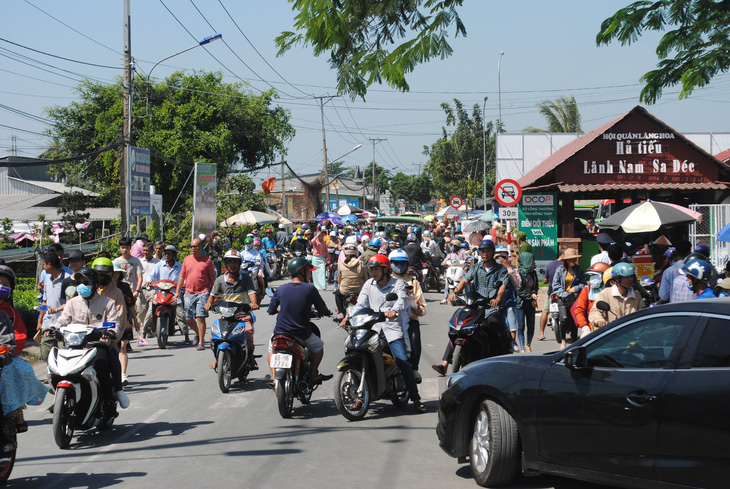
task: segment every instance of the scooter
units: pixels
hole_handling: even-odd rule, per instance
[[[335,282],[336,275],[340,250],[333,248],[328,248],[328,256],[325,271],[325,275],[327,283],[331,284]]]
[[[2,418],[2,426],[0,426],[0,485],[3,485],[9,478],[15,463],[17,447],[17,442],[16,419],[10,415]],[[0,355],[9,355],[12,351],[9,345],[4,345],[0,347]],[[0,377],[2,374],[2,364],[0,364]],[[0,401],[0,413],[2,411],[1,400]]]
[[[98,355],[105,354],[106,347],[91,344],[101,340],[104,335],[114,338],[114,323],[103,323],[103,327],[95,327],[84,324],[71,324],[53,332],[57,338],[65,343],[68,348],[61,350],[54,346],[48,357],[48,369],[55,392],[53,411],[53,432],[55,441],[59,448],[67,448],[75,430],[106,429],[111,428],[116,416],[116,399],[109,403],[104,403],[101,392],[101,382],[94,367],[94,363]]]
[[[466,265],[466,261],[457,259],[453,259],[448,263],[448,267],[445,273],[446,284],[447,288],[447,297],[454,293],[455,288],[463,278],[465,274],[464,267]],[[454,303],[454,305],[466,305],[466,299],[463,294],[458,294]]]
[[[250,318],[252,325],[255,321],[255,316],[251,311],[251,306],[247,303],[236,304],[232,303],[219,303],[221,318],[214,321],[211,330],[211,346],[217,362],[216,371],[218,375],[218,382],[220,390],[224,393],[229,392],[233,376],[237,377],[239,381],[244,382],[251,371],[252,364],[247,342],[247,337],[245,333],[246,319]]]
[[[428,292],[430,290],[438,291],[441,289],[439,275],[439,269],[432,263],[430,258],[428,256],[426,261],[422,263],[423,267],[422,271],[423,279],[422,285],[422,289],[424,293]]]
[[[452,360],[452,370],[454,374],[466,365],[480,359],[506,354],[513,352],[511,336],[504,326],[496,326],[486,321],[485,310],[490,308],[490,298],[478,296],[468,298],[466,306],[459,309],[454,313],[449,323],[449,339],[453,347]],[[497,283],[495,287],[495,295],[501,284]]]
[[[378,399],[388,399],[397,407],[403,407],[407,405],[409,397],[404,377],[391,353],[388,342],[372,329],[376,324],[387,320],[382,312],[375,312],[369,309],[363,309],[357,314],[349,317],[345,327],[349,334],[345,342],[345,356],[336,367],[339,373],[336,379],[334,397],[338,411],[347,419],[353,421],[362,419],[367,413],[371,402]],[[386,301],[395,301],[398,297],[394,292],[386,295]]]
[[[561,344],[563,335],[567,338],[572,335],[569,329],[568,319],[567,316],[569,313],[568,309],[562,299],[557,294],[553,293],[550,296],[550,318],[551,326],[554,330],[557,343]]]
[[[174,299],[174,293],[177,286],[176,282],[166,279],[157,281],[151,284],[155,291],[152,301],[152,327],[153,331],[147,333],[147,334],[156,336],[159,349],[165,349],[167,345],[169,335],[174,328],[175,312],[176,303]]]

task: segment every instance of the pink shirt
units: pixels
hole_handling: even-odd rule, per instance
[[[144,256],[143,251],[143,247],[145,243],[145,241],[141,239],[137,239],[133,245],[130,250],[130,254],[133,256],[141,259]]]
[[[321,237],[322,236],[316,236],[311,241],[313,253],[313,256],[321,257],[325,257],[325,258],[329,256],[327,245]]]
[[[203,255],[197,260],[193,254],[186,256],[182,264],[181,277],[184,277],[185,292],[189,294],[198,294],[210,291],[212,287],[215,276],[215,270],[212,262],[207,256]]]

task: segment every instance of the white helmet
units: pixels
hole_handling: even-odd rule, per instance
[[[345,243],[346,245],[350,244],[357,245],[357,240],[356,236],[352,235],[351,235],[346,238]]]

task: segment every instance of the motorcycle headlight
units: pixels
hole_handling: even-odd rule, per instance
[[[457,372],[447,377],[446,382],[446,389],[450,388],[457,383],[462,379],[468,375],[464,372]]]
[[[218,324],[216,323],[214,323],[211,330],[212,334],[213,334],[220,337],[220,329]]]
[[[377,335],[373,335],[368,342],[368,350],[372,352],[376,350],[378,348],[379,344],[379,336]]]
[[[64,341],[67,346],[78,346],[82,344],[86,333],[66,331],[64,331]]]
[[[235,336],[238,335],[243,334],[245,326],[243,324],[238,326],[232,331],[231,336]]]

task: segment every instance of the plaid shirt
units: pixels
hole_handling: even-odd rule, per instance
[[[687,277],[680,269],[677,274],[672,283],[672,287],[670,295],[670,302],[679,302],[697,299],[697,295],[687,287]]]
[[[472,266],[465,276],[465,278],[471,285],[474,291],[480,295],[489,298],[492,293],[496,294],[497,290],[496,284],[499,282],[504,285],[509,286],[509,277],[507,269],[503,265],[496,263],[489,269],[485,268],[484,263],[480,262]],[[485,312],[485,317],[499,311],[499,307],[487,309]]]

